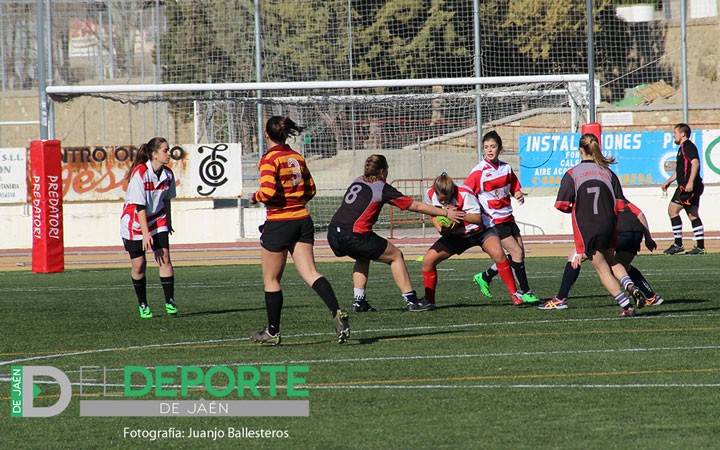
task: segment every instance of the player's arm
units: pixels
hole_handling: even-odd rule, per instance
[[[477,170],[477,165],[475,169],[474,167],[471,172],[465,180],[463,184],[466,186],[476,195],[481,191],[480,181],[482,173],[482,170]]]
[[[566,172],[561,181],[561,185],[557,195],[554,207],[558,210],[564,213],[571,213],[575,200],[575,187],[573,179],[570,172]]]
[[[666,181],[662,183],[661,188],[662,192],[666,192],[668,188],[672,183],[676,181],[678,175],[674,172]]]
[[[446,209],[433,206],[420,202],[414,200],[407,209],[411,211],[433,216],[444,216],[456,222],[460,222],[465,217],[465,213],[463,211],[455,209]]]
[[[482,214],[474,213],[467,213],[463,219],[466,222],[482,226],[484,225],[483,220],[483,216]]]
[[[304,202],[306,203],[310,201],[317,193],[317,189],[312,176],[307,165],[304,164],[302,172],[303,176],[304,186]]]
[[[140,226],[143,238],[143,249],[147,251],[152,251],[153,239],[150,233],[148,224],[147,219],[147,214],[145,205],[136,204],[138,222]]]
[[[276,169],[275,165],[269,162],[261,162],[260,169],[260,189],[254,193],[250,200],[253,203],[264,203],[271,199],[275,196],[277,191],[276,181]]]
[[[644,236],[645,244],[649,251],[653,251],[658,247],[652,236],[649,229],[649,224],[643,212],[635,205],[629,202],[628,201],[627,205],[630,210],[637,218],[644,228],[643,232]]]
[[[615,203],[615,211],[623,211],[626,209],[629,202],[624,195],[623,189],[617,176],[614,172],[611,171],[611,182],[613,189],[614,195],[616,200]]]
[[[518,201],[519,204],[524,204],[524,194],[519,190],[513,194],[514,198]]]
[[[174,230],[172,224],[171,203],[170,199],[166,199],[164,209],[165,212],[168,230],[170,234],[174,233]]]
[[[517,200],[520,205],[524,204],[524,195],[521,190],[521,186],[519,180],[511,168],[510,177],[510,189],[512,196]]]
[[[694,188],[694,181],[698,175],[699,171],[700,165],[699,159],[695,158],[690,161],[690,173],[688,181],[685,187],[685,192],[692,192]]]

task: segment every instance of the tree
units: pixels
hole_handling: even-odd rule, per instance
[[[392,1],[377,1],[357,2],[354,6],[357,18],[355,71],[360,76],[367,79],[386,78],[425,78],[450,76],[459,77],[473,75],[472,54],[472,34],[467,32],[467,8],[468,2],[435,0],[394,0]]]

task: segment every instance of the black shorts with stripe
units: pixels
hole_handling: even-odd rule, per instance
[[[262,247],[267,250],[273,252],[279,252],[287,250],[294,251],[295,246],[298,242],[314,244],[314,237],[315,231],[314,224],[311,217],[295,220],[288,220],[266,221],[259,229],[261,233],[260,242]]]
[[[684,208],[699,207],[700,199],[701,196],[704,191],[704,183],[700,182],[694,186],[694,190],[691,192],[687,192],[681,187],[677,187],[671,199],[671,202],[680,205]]]

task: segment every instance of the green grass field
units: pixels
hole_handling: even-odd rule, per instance
[[[586,265],[571,296],[570,310],[552,311],[512,307],[500,280],[493,282],[496,304],[482,297],[470,278],[489,260],[450,260],[439,267],[438,310],[427,313],[406,313],[387,266],[373,264],[367,299],[381,311],[367,314],[351,314],[351,338],[347,345],[336,345],[330,316],[322,303],[289,266],[284,279],[283,346],[259,347],[246,337],[266,323],[259,266],[248,265],[176,268],[176,296],[182,312],[178,317],[165,316],[155,266],[149,267],[149,293],[156,318],[140,320],[127,269],[73,270],[60,274],[0,273],[0,447],[5,448],[317,448],[428,448],[583,448],[663,449],[716,448],[720,433],[720,307],[716,296],[720,254],[696,257],[641,256],[635,262],[666,301],[663,305],[644,308],[636,318],[618,319],[619,308],[604,290],[591,267]],[[77,384],[80,367],[105,366],[110,394],[122,394],[122,371],[125,366],[226,366],[307,365],[310,417],[79,417],[79,385],[73,385],[73,398],[65,412],[50,418],[11,418],[9,373],[12,366],[55,366]],[[565,258],[530,258],[527,263],[531,284],[537,294],[546,299],[557,291]],[[172,427],[189,434],[189,429],[226,431],[223,438],[167,438],[154,441],[126,436],[125,430],[166,430]],[[319,264],[347,308],[352,294],[350,262]],[[229,438],[229,427],[287,431],[288,438]],[[59,399],[57,385],[44,385],[35,405],[52,405]],[[419,262],[408,262],[417,290],[422,290]],[[190,391],[191,399],[209,398],[206,391]],[[234,392],[224,400],[254,399]],[[281,388],[276,399],[289,398]],[[260,398],[270,399],[267,387]],[[159,400],[152,393],[143,399]]]

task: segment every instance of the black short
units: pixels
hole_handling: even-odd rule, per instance
[[[517,238],[521,237],[520,230],[515,221],[506,222],[498,223],[494,225],[498,235],[501,240],[511,236]]]
[[[599,234],[597,235],[589,236],[587,239],[583,238],[584,241],[585,255],[590,258],[596,251],[601,253],[605,253],[608,250],[615,247],[616,243],[615,237],[610,234]]]
[[[297,220],[289,220],[267,221],[260,227],[261,234],[260,241],[262,247],[271,252],[279,252],[287,250],[294,251],[295,244],[299,242],[313,244],[315,231],[313,222],[311,217]]]
[[[143,248],[143,240],[128,240],[123,238],[124,249],[129,253],[130,258],[133,259],[145,255],[145,251]],[[169,232],[160,232],[152,236],[153,244],[152,246],[153,250],[166,249],[170,249],[169,240]]]
[[[685,192],[683,188],[677,187],[671,199],[671,202],[680,205],[684,208],[693,207],[699,207],[700,199],[701,196],[704,191],[704,183],[699,183],[694,186],[694,190],[691,192]]]
[[[453,255],[459,255],[466,251],[467,249],[478,246],[482,247],[483,244],[487,238],[498,235],[496,227],[491,227],[486,229],[479,231],[469,235],[465,235],[447,234],[442,236],[435,244],[439,244],[445,246]]]
[[[639,231],[626,231],[618,233],[616,248],[616,252],[621,251],[627,252],[636,255],[640,251],[641,243],[643,239],[643,233]]]
[[[330,223],[328,230],[328,243],[334,254],[339,257],[348,256],[356,260],[377,260],[386,250],[388,243],[386,239],[381,237],[373,232],[362,234],[355,233],[350,229],[339,227]]]

